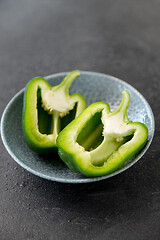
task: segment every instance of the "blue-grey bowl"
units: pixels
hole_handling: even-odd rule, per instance
[[[107,75],[93,72],[81,71],[81,75],[73,83],[70,89],[70,93],[77,92],[81,93],[85,98],[89,106],[92,102],[105,101],[110,105],[112,111],[118,107],[121,100],[121,92],[125,90],[129,91],[131,99],[128,111],[128,116],[131,121],[138,121],[143,123],[147,126],[149,131],[148,140],[143,149],[135,156],[130,159],[120,168],[107,176],[90,178],[77,173],[72,172],[60,159],[57,154],[50,156],[41,157],[28,148],[23,138],[21,122],[22,122],[22,111],[24,88],[13,97],[4,110],[1,121],[1,135],[4,145],[11,156],[17,163],[30,172],[38,176],[49,180],[66,183],[83,183],[99,181],[105,179],[112,177],[124,171],[129,168],[134,164],[142,157],[149,147],[154,136],[155,124],[153,113],[149,105],[143,96],[133,87],[120,79]],[[52,86],[59,84],[67,73],[63,73],[55,74],[45,77]]]

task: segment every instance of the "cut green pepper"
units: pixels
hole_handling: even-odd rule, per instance
[[[101,176],[106,175],[114,171],[118,168],[123,165],[124,162],[141,150],[147,140],[148,134],[148,128],[142,123],[129,121],[127,114],[127,110],[130,102],[130,96],[127,90],[122,93],[122,101],[117,110],[110,112],[109,104],[102,102],[94,103],[82,112],[79,117],[74,120],[62,130],[57,139],[58,151],[60,157],[67,165],[71,170],[82,173],[87,176]]]
[[[38,77],[32,79],[28,84],[25,89],[23,107],[22,124],[24,137],[26,142],[31,149],[41,154],[56,150],[57,148],[56,139],[59,133],[66,125],[80,114],[86,107],[86,102],[82,95],[78,93],[75,93],[69,96],[69,88],[71,84],[76,77],[80,76],[80,71],[76,70],[68,74],[60,84],[54,87],[50,86],[48,82],[44,78]]]

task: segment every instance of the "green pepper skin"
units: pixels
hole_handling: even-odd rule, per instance
[[[148,130],[146,126],[142,123],[138,122],[132,122],[128,120],[127,111],[129,105],[130,99],[129,93],[125,90],[122,94],[122,100],[120,105],[118,109],[112,112],[111,112],[108,104],[103,102],[95,103],[92,104],[81,113],[79,117],[74,120],[62,130],[57,139],[58,151],[60,157],[72,171],[79,172],[86,176],[93,177],[101,176],[106,175],[114,171],[124,164],[125,160],[126,161],[140,151],[143,147],[147,140],[148,134]],[[101,124],[97,119],[96,114],[101,114],[102,115],[101,120]],[[99,137],[103,135],[103,139],[101,139],[100,144],[96,145],[97,138],[101,138]],[[95,127],[96,126],[95,121],[98,121],[99,126]],[[88,130],[89,136],[85,135]]]
[[[85,109],[87,105],[85,100],[81,94],[75,93],[69,96],[69,88],[72,82],[76,77],[80,76],[80,71],[76,70],[68,74],[59,85],[52,87],[45,79],[41,77],[37,77],[31,80],[27,85],[24,92],[23,110],[22,117],[22,126],[24,138],[28,146],[34,151],[40,154],[46,154],[57,151],[56,139],[59,133],[62,129],[62,124],[64,128],[71,120],[76,117]],[[57,109],[52,109],[52,104],[54,108],[54,99],[57,104]],[[65,107],[67,109],[61,109]],[[72,117],[70,112],[72,112]]]

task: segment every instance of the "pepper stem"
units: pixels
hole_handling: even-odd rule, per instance
[[[58,86],[51,88],[54,90],[58,89],[60,88],[64,90],[65,94],[67,94],[68,96],[69,92],[69,88],[72,83],[75,79],[76,78],[79,76],[80,76],[80,72],[79,70],[75,70],[71,72],[63,79],[63,80]]]
[[[128,91],[126,90],[122,92],[122,99],[120,104],[118,108],[118,109],[113,112],[114,114],[119,113],[121,114],[124,122],[128,122],[129,121],[128,117],[127,112],[130,102],[130,96]]]

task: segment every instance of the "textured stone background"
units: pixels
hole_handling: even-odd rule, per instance
[[[12,160],[0,141],[0,239],[4,240],[61,239],[101,239],[128,240],[159,239],[160,229],[160,159],[159,155],[160,129],[159,125],[160,119],[160,86],[159,82],[160,76],[160,0],[137,0],[133,1],[127,0],[118,1],[108,0],[67,0],[0,0],[0,117],[9,100],[33,77],[39,75],[45,76],[54,73],[76,69],[101,72],[119,77],[133,86],[142,93],[152,107],[156,122],[155,138],[149,150],[139,162],[127,171],[111,179],[93,184],[74,185],[57,183],[38,178],[24,170]]]

